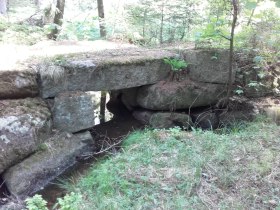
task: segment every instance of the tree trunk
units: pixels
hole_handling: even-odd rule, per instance
[[[160,31],[160,44],[164,43],[163,42],[163,32],[164,18],[164,2],[162,3],[161,12],[161,16]]]
[[[98,10],[99,22],[100,32],[100,36],[103,38],[107,37],[106,36],[106,31],[104,19],[105,15],[104,17],[104,9],[103,0],[97,0]]]
[[[145,9],[144,12],[143,20],[143,24],[142,35],[145,40],[146,30],[146,25],[147,13],[147,9]]]
[[[50,35],[50,38],[56,40],[59,32],[58,27],[62,25],[64,12],[65,2],[65,0],[57,0],[56,9],[56,10],[53,23],[55,24],[55,26]]]
[[[0,0],[0,15],[5,15],[7,12],[7,0]]]
[[[234,47],[234,35],[237,19],[238,14],[238,10],[239,0],[232,0],[233,12],[233,18],[231,26],[230,46],[229,63],[229,67],[228,84],[227,92],[226,103],[230,102],[229,101],[229,98],[231,94],[232,90],[233,83],[232,81],[233,63],[233,57],[234,51],[233,53]]]
[[[106,91],[101,91],[101,95],[100,108],[100,123],[104,123],[105,122],[105,118],[106,102]]]

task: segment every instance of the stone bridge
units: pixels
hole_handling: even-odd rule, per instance
[[[40,78],[40,90],[43,98],[55,97],[59,93],[67,91],[90,91],[113,90],[117,90],[153,84],[166,79],[170,73],[170,67],[162,61],[165,58],[178,58],[183,59],[189,63],[188,72],[188,78],[194,81],[206,83],[226,84],[228,75],[228,53],[224,50],[183,50],[148,49],[128,48],[129,49],[113,50],[91,53],[86,53],[54,58],[53,61],[40,66],[39,72]],[[233,79],[235,74],[234,71]]]
[[[147,49],[135,47],[120,47],[112,43],[106,43],[108,50],[91,50],[96,48],[88,43],[83,43],[78,50],[71,50],[67,44],[65,52],[58,46],[48,46],[52,54],[58,54],[47,58],[43,56],[48,50],[40,45],[34,47],[30,57],[23,60],[18,60],[19,66],[8,68],[2,66],[0,74],[0,173],[11,193],[24,197],[36,191],[76,162],[75,157],[85,152],[93,151],[88,145],[95,141],[87,130],[93,127],[97,116],[96,112],[99,108],[100,99],[99,94],[91,91],[109,91],[113,102],[118,100],[125,105],[138,120],[155,128],[168,128],[177,125],[187,129],[191,126],[217,126],[222,118],[226,120],[230,119],[230,115],[217,117],[216,113],[209,108],[224,96],[228,74],[228,50],[204,50],[167,48],[163,49]],[[172,81],[170,66],[164,63],[163,58],[177,58],[185,60],[189,64],[187,68],[178,73]],[[245,101],[238,102],[240,107],[248,107],[248,110],[253,110],[252,106]],[[235,68],[232,77],[237,78]],[[26,55],[26,51],[22,51],[22,56]],[[39,53],[40,57],[33,57]],[[189,111],[194,108],[198,108],[191,112]],[[5,58],[1,62],[5,63]]]

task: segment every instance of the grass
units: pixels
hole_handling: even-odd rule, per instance
[[[280,209],[280,130],[275,124],[265,120],[260,120],[249,124],[241,129],[233,129],[232,133],[222,131],[218,134],[212,131],[204,131],[196,130],[192,132],[184,132],[176,128],[168,130],[152,130],[138,131],[130,135],[123,143],[123,151],[115,156],[104,159],[92,168],[86,176],[74,183],[64,184],[73,196],[79,196],[79,203],[74,204],[72,209],[185,209]]]

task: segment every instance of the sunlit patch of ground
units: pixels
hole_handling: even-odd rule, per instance
[[[111,42],[102,40],[98,40],[96,41],[61,41],[57,42],[53,41],[43,41],[31,46],[8,44],[4,43],[0,44],[0,70],[4,71],[13,70],[18,70],[27,65],[38,57],[45,58],[54,56],[59,55],[64,55],[74,53],[96,52],[98,51],[114,49],[119,49],[136,48],[136,46],[132,44]]]

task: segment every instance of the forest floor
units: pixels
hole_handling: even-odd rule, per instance
[[[48,40],[50,41],[42,41],[32,46],[24,45],[8,44],[0,43],[0,64],[1,62],[0,70],[4,71],[13,70],[19,70],[29,65],[36,64],[40,61],[59,55],[63,55],[83,53],[90,52],[96,52],[104,50],[123,49],[123,48],[127,49],[136,48],[136,46],[134,45],[123,43],[105,41],[101,40],[93,41],[61,41],[57,42]]]

